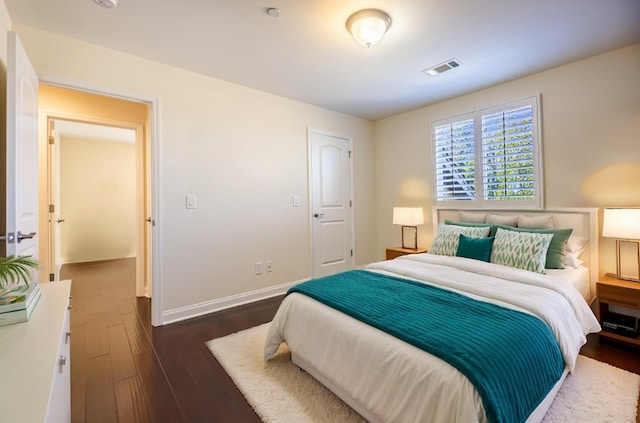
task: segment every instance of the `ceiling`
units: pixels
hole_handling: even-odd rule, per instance
[[[102,9],[89,0],[4,0],[13,22],[60,34],[282,96],[373,120],[434,103],[614,49],[640,42],[640,0],[303,0],[120,0],[116,9]],[[368,49],[357,44],[345,29],[345,20],[354,12],[364,8],[380,8],[392,17],[391,27],[380,44]],[[463,65],[432,78],[421,71],[454,58]],[[265,12],[268,7],[280,8],[281,16],[274,19]]]

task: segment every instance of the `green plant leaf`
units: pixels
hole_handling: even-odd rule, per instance
[[[3,288],[11,284],[18,284],[22,282],[26,284],[29,283],[30,275],[30,269],[39,267],[39,262],[31,258],[31,256],[9,256],[7,257],[0,257],[0,287]]]

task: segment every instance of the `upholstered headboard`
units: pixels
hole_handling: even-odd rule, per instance
[[[589,240],[586,248],[581,257],[584,261],[584,265],[589,269],[591,298],[595,298],[595,284],[599,277],[598,242],[598,208],[553,208],[555,209],[537,210],[515,210],[508,209],[490,210],[486,209],[478,210],[471,210],[465,209],[461,211],[472,213],[484,213],[508,216],[517,215],[524,215],[530,217],[545,215],[553,215],[553,227],[556,229],[573,228],[572,234],[587,238]],[[435,234],[437,229],[438,224],[442,223],[446,220],[460,221],[459,209],[455,209],[434,207],[432,220]]]

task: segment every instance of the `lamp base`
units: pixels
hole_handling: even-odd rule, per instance
[[[416,250],[418,249],[417,240],[417,226],[404,226],[403,224],[402,229],[402,248]],[[407,246],[405,243],[405,228],[412,229],[414,230],[414,246]]]
[[[640,240],[624,240],[616,239],[616,275],[618,279],[627,280],[629,281],[640,282]],[[623,256],[628,259],[633,256],[633,259],[629,262],[625,262],[620,258]],[[625,248],[623,252],[622,244],[628,244]]]

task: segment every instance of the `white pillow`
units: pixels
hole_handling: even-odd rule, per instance
[[[577,235],[571,235],[567,241],[566,250],[568,252],[582,252],[586,246],[588,239]]]
[[[564,261],[565,265],[570,267],[577,268],[582,264],[584,263],[584,261],[578,258],[580,254],[575,252],[568,252],[568,250],[565,254]]]
[[[494,263],[545,274],[546,254],[554,234],[544,234],[528,232],[519,232],[498,228],[496,233],[491,256],[491,262]]]
[[[579,258],[585,249],[588,242],[587,238],[575,235],[571,235],[568,240],[565,248],[565,252],[564,261],[565,265],[576,268],[583,264],[585,261]]]
[[[553,215],[545,215],[533,217],[523,215],[519,215],[517,222],[519,228],[534,229],[553,229]]]
[[[505,215],[489,214],[486,218],[486,223],[491,224],[496,224],[509,226],[516,227],[518,220],[518,215],[513,215],[509,216]]]
[[[469,212],[459,211],[459,221],[469,223],[485,223],[486,215],[486,213],[473,213]]]
[[[438,227],[436,235],[431,246],[428,251],[429,254],[449,256],[456,256],[460,234],[463,234],[469,237],[480,238],[488,236],[491,228],[489,227],[469,227],[441,224]]]

